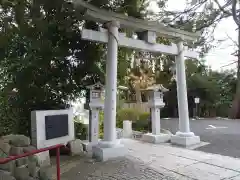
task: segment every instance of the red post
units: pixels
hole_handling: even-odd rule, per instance
[[[52,149],[56,149],[61,147],[64,145],[59,144],[57,145],[56,145],[45,148],[34,150],[30,152],[22,154],[23,155],[14,156],[10,156],[6,158],[0,158],[0,164],[4,164],[10,162],[10,161],[18,159],[29,156],[40,153],[41,152],[47,151]],[[60,155],[60,150],[59,153]]]
[[[56,149],[56,161],[57,175],[57,180],[60,180],[60,149],[58,146]]]
[[[10,156],[6,158],[0,158],[0,164],[4,164],[10,162],[10,161],[18,159],[29,156],[40,153],[41,152],[47,151],[52,149],[56,149],[56,160],[57,176],[57,180],[60,180],[60,147],[64,146],[65,145],[57,144],[59,145],[55,145],[50,147],[34,150],[30,152],[26,153],[16,156]]]

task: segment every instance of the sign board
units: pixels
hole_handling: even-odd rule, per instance
[[[45,116],[45,125],[46,131],[45,129],[46,136],[46,140],[62,137],[67,136],[69,134],[68,125],[68,114],[64,114],[62,115],[57,115]]]
[[[194,98],[195,103],[198,104],[200,103],[200,98],[196,98],[198,97]]]
[[[59,144],[65,144],[75,139],[74,128],[73,114],[73,110],[71,107],[70,109],[58,110],[31,111],[31,130],[32,144],[38,148],[43,148]]]

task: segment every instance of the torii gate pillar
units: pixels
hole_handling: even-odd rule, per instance
[[[116,139],[116,103],[117,97],[116,99],[117,93],[117,76],[118,42],[119,35],[118,30],[120,26],[117,21],[107,22],[108,34],[107,52],[106,71],[105,99],[104,106],[104,138],[97,146],[93,147],[93,156],[101,160],[101,161],[105,161],[111,158],[117,157],[125,155],[127,151],[125,147]]]
[[[171,137],[171,143],[184,146],[189,146],[191,145],[200,143],[200,138],[199,136],[195,136],[193,132],[190,131],[189,119],[188,102],[187,95],[186,76],[185,69],[184,50],[183,41],[179,40],[177,44],[178,50],[178,54],[176,57],[176,67],[177,87],[178,108],[179,118],[179,130],[175,135]]]

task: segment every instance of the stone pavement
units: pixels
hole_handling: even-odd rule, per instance
[[[187,179],[210,180],[240,180],[240,159],[224,156],[197,151],[182,148],[165,145],[156,145],[128,139],[121,140],[129,150],[128,155],[136,158],[142,161],[150,167],[157,171],[175,178],[176,179]],[[170,171],[172,173],[169,175]]]
[[[119,158],[105,162],[88,162],[85,158],[85,161],[80,161],[77,163],[72,162],[68,163],[67,167],[70,163],[71,165],[72,168],[67,169],[69,170],[64,169],[63,172],[64,171],[61,176],[61,180],[175,180],[175,178],[168,176],[165,175],[149,167],[142,162],[133,158],[129,157],[125,157],[123,158]]]
[[[197,180],[240,180],[240,159],[237,159],[225,156],[196,151],[165,145],[157,145],[146,143],[140,141],[128,139],[122,139],[122,143],[129,149],[127,157],[120,158],[105,162],[99,162],[91,161],[89,157],[76,157],[71,160],[65,162],[61,167],[61,180]]]

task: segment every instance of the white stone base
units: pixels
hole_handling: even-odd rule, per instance
[[[49,151],[45,151],[37,154],[35,154],[35,156],[37,159],[37,164],[41,167],[47,166],[51,165]]]
[[[125,148],[123,144],[117,144],[116,146],[110,147],[101,147],[101,145],[93,146],[92,148],[93,158],[97,158],[95,159],[102,161],[107,161],[107,160],[119,157],[122,157],[126,155],[127,153],[127,148]]]
[[[84,151],[88,152],[92,151],[92,147],[97,145],[97,143],[92,143],[87,140],[86,141],[82,141],[83,149]]]
[[[166,134],[160,133],[159,135],[155,135],[151,133],[147,133],[146,135],[145,133],[142,137],[142,140],[146,142],[153,143],[155,144],[168,142],[171,138],[171,135],[170,134]]]
[[[186,136],[172,135],[171,139],[171,143],[177,145],[187,147],[192,145],[196,145],[196,144],[200,143],[200,137],[198,136]]]
[[[132,136],[132,122],[127,120],[124,120],[123,123],[123,138],[131,138]]]
[[[83,153],[83,148],[82,141],[79,139],[74,140],[69,142],[70,148],[71,156],[82,155]]]

